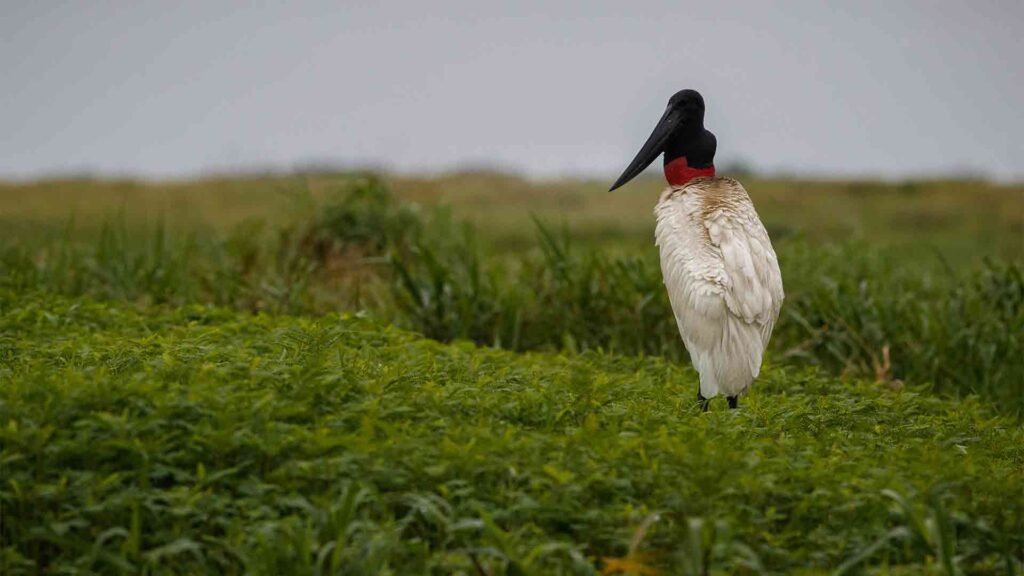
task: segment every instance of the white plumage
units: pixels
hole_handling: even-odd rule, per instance
[[[659,248],[663,278],[681,337],[700,376],[700,392],[705,399],[721,394],[732,397],[745,393],[759,373],[763,356],[784,299],[782,280],[777,259],[769,238],[746,191],[736,180],[729,178],[695,178],[681,187],[670,187],[664,191],[656,208],[656,242]]]

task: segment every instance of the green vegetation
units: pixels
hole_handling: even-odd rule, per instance
[[[131,232],[125,221],[105,224],[91,242],[75,242],[67,231],[62,239],[46,243],[14,242],[0,253],[0,285],[19,291],[44,289],[67,295],[175,304],[202,302],[252,311],[318,314],[340,309],[367,310],[385,320],[441,341],[460,339],[516,350],[578,351],[595,350],[685,360],[653,247],[638,251],[577,242],[570,232],[536,222],[534,251],[503,253],[480,239],[475,227],[457,223],[449,210],[428,211],[394,200],[380,181],[361,180],[318,209],[309,221],[272,228],[249,222],[225,237],[198,233],[180,238],[159,227],[145,235]],[[1024,270],[1018,260],[993,258],[953,265],[937,258],[895,257],[890,249],[864,242],[818,245],[801,236],[776,241],[788,295],[771,347],[777,356],[829,368],[833,373],[934,385],[936,390],[954,395],[982,394],[1004,413],[1024,416]]]
[[[984,256],[1021,258],[1024,229],[1024,185],[995,185],[980,181],[923,181],[888,184],[869,182],[823,182],[742,178],[775,243],[797,236],[813,243],[860,241],[893,251],[897,261],[943,260],[953,267],[979,262]],[[274,228],[315,220],[322,206],[336,198],[337,191],[360,177],[348,175],[302,176],[145,183],[129,181],[46,181],[23,184],[0,184],[0,239],[62,238],[73,213],[75,236],[89,239],[117,213],[131,232],[145,236],[160,222],[174,235],[204,233],[218,236],[257,221]],[[590,245],[650,251],[653,231],[652,209],[663,184],[660,178],[639,178],[626,189],[607,194],[608,181],[531,181],[501,174],[457,174],[430,178],[384,177],[383,181],[398,200],[426,206],[449,205],[458,220],[471,222],[488,242],[502,251],[525,251],[536,245],[531,216],[556,224],[567,223],[574,238]]]
[[[762,377],[737,412],[696,412],[696,381],[676,332],[651,240],[651,195],[605,194],[598,183],[533,183],[498,175],[462,175],[429,180],[329,177],[167,184],[55,182],[0,187],[0,573],[464,573],[469,574],[604,573],[860,573],[1018,574],[1024,566],[1024,336],[1024,189],[973,182],[882,185],[746,182],[779,252],[788,295]]]
[[[316,319],[244,314],[199,306],[134,308],[49,295],[0,293],[0,353],[4,361],[0,394],[4,574],[90,572],[319,574],[442,573],[592,573],[595,567],[654,567],[667,574],[754,573],[881,563],[902,574],[1013,571],[1023,545],[1024,432],[1015,422],[989,416],[977,401],[954,403],[925,394],[862,382],[845,383],[801,369],[770,366],[741,411],[700,413],[693,400],[694,371],[660,359],[604,355],[517,354],[465,344],[444,345],[352,316],[327,316]]]

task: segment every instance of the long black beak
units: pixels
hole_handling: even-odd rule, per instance
[[[649,166],[664,150],[667,141],[683,120],[683,113],[669,106],[643,146],[629,165],[608,191],[613,191],[631,180]]]

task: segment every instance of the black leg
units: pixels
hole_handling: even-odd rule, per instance
[[[702,396],[702,394],[698,389],[697,398],[703,412],[708,412],[708,406],[709,400]]]
[[[730,409],[736,409],[738,406],[738,396],[729,396],[731,397],[727,397],[728,403]]]

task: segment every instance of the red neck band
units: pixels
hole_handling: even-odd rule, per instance
[[[715,169],[713,165],[702,168],[689,167],[686,157],[680,157],[673,160],[664,166],[664,171],[666,179],[670,185],[675,187],[682,186],[697,177],[715,177]]]

